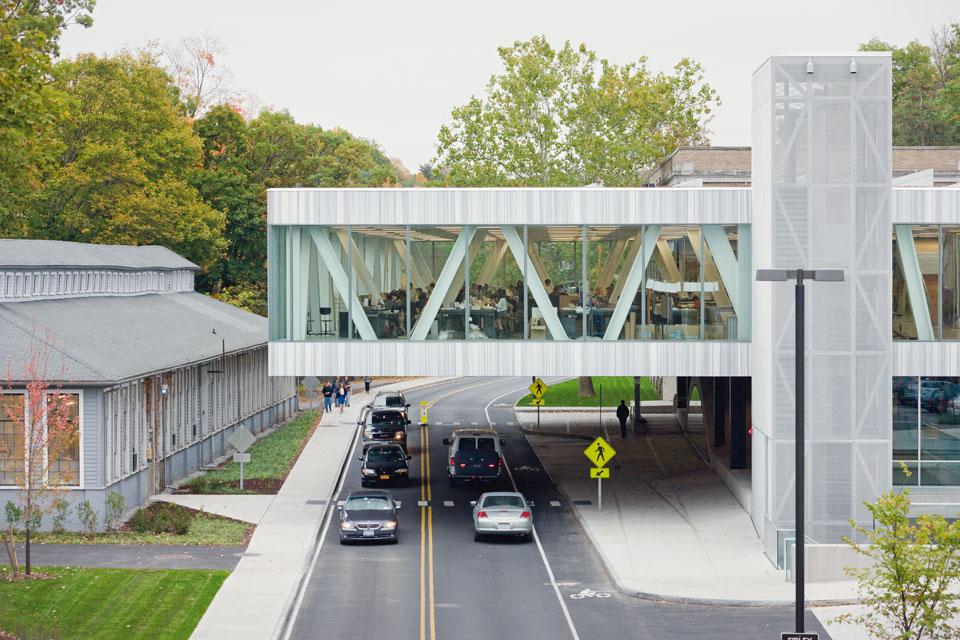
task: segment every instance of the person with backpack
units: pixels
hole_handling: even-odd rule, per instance
[[[331,381],[327,380],[324,384],[321,390],[321,393],[323,397],[323,401],[324,413],[332,411],[333,405],[333,398],[335,391],[334,387]]]
[[[616,411],[616,415],[619,421],[620,427],[621,438],[627,438],[627,431],[626,426],[629,415],[629,410],[622,399]]]

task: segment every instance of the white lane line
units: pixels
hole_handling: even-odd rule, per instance
[[[581,640],[575,627],[550,565],[539,537],[535,525],[532,527],[533,537],[548,576],[571,633],[573,640]],[[522,387],[504,393],[490,401],[485,408],[485,414],[488,422],[490,421],[489,412],[490,406],[497,400],[507,395],[523,390],[526,387]],[[511,472],[510,467],[504,454],[504,466],[506,469],[512,485],[515,491],[519,492],[518,488]]]
[[[327,508],[326,518],[320,534],[319,541],[312,557],[310,567],[302,583],[293,608],[288,619],[287,627],[283,636],[283,640],[289,640],[291,634],[296,622],[306,592],[316,566],[318,558],[327,535],[332,519],[332,515],[337,510],[335,505],[339,504],[339,499],[350,466],[349,462],[355,455],[361,432],[359,427],[356,432],[348,461],[345,465],[336,487],[334,495]]]
[[[507,425],[510,426],[514,426],[517,424],[514,422],[508,422]]]
[[[469,424],[471,424],[471,426],[478,426],[479,424],[479,422],[477,421],[473,421]]]
[[[417,506],[420,507],[427,507],[428,505],[428,501],[424,500],[418,500],[417,502]]]
[[[462,424],[458,421],[456,421],[451,424],[454,426],[459,426]]]
[[[555,500],[551,500],[549,504],[553,507],[561,507],[561,503],[559,501]]]
[[[450,500],[444,500],[443,502],[443,506],[446,507],[453,507],[454,505],[454,501]]]
[[[441,426],[445,424],[442,422],[435,422],[434,425],[437,426]]]

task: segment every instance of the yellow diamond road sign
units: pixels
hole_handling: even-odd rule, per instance
[[[584,451],[584,455],[594,463],[594,466],[600,468],[605,466],[617,453],[612,446],[601,437],[597,437]]]
[[[532,404],[535,406],[544,406],[545,402],[542,398],[537,397],[532,400]]]
[[[590,468],[590,478],[593,479],[599,478],[604,479],[610,479],[610,468]]]
[[[536,398],[541,398],[546,392],[549,388],[540,378],[536,378],[532,384],[528,388],[533,396]]]

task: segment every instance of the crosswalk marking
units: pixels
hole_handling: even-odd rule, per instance
[[[507,425],[510,426],[515,426],[516,423],[514,422],[507,422]]]
[[[453,426],[460,426],[461,423],[458,421],[452,423]]]
[[[424,500],[419,500],[417,503],[418,507],[427,507],[428,505],[428,501]]]
[[[553,507],[560,507],[561,505],[561,503],[559,501],[555,500],[551,500],[549,504]]]
[[[454,501],[450,500],[444,500],[443,502],[443,506],[446,507],[453,507],[454,505]]]
[[[480,423],[476,421],[472,421],[470,424],[473,426],[478,426],[479,424]]]

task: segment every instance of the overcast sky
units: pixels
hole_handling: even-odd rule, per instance
[[[745,145],[750,143],[749,98],[751,72],[771,53],[830,53],[850,51],[873,36],[901,45],[914,37],[928,42],[931,27],[960,19],[960,3],[956,0],[689,0],[678,2],[631,0],[484,0],[480,2],[443,2],[431,0],[384,1],[192,0],[98,0],[92,29],[71,28],[62,40],[64,56],[86,51],[105,53],[124,48],[139,48],[151,40],[165,45],[191,35],[212,34],[226,47],[223,63],[230,68],[236,85],[257,95],[265,106],[288,109],[297,119],[329,128],[339,125],[358,135],[378,141],[389,156],[398,157],[412,170],[432,158],[438,127],[448,119],[451,109],[482,91],[490,75],[500,69],[496,47],[543,33],[557,47],[565,40],[582,41],[601,56],[619,64],[647,55],[652,68],[667,70],[683,55],[703,63],[708,81],[719,93],[723,103],[710,125],[714,145]]]

